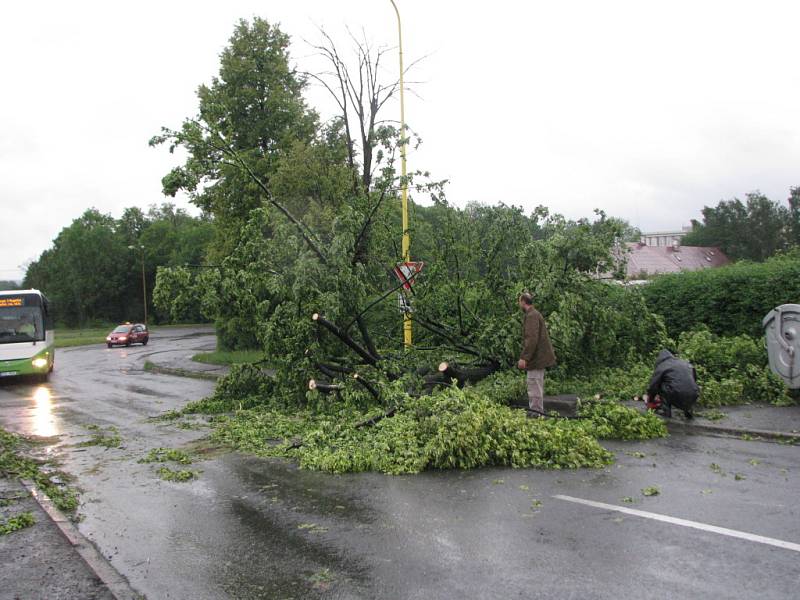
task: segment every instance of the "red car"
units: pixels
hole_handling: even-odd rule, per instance
[[[122,345],[129,346],[134,343],[139,343],[146,345],[149,340],[149,333],[145,324],[134,324],[126,323],[116,327],[106,338],[108,349],[115,345]]]

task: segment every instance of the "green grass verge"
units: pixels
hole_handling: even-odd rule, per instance
[[[222,365],[229,365],[247,363],[255,363],[263,360],[264,356],[263,351],[259,350],[239,350],[235,351],[218,351],[195,354],[192,358],[193,361],[207,364]]]
[[[105,344],[108,333],[119,324],[115,323],[99,328],[70,329],[60,328],[56,328],[55,333],[55,347],[59,348],[99,344]],[[167,325],[153,326],[149,328],[151,332],[164,329],[197,327],[206,325],[208,324],[177,324],[175,325]]]
[[[114,328],[114,324],[107,327],[101,328],[79,329],[55,329],[55,347],[60,348],[105,343],[107,334]]]

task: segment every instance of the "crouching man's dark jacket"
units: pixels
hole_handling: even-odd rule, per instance
[[[687,410],[691,410],[699,395],[699,388],[696,381],[696,373],[694,368],[689,362],[677,358],[667,350],[662,350],[658,356],[656,363],[655,370],[648,387],[648,395],[652,398],[658,393],[664,401],[673,406]]]

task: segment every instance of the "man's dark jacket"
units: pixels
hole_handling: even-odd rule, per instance
[[[520,358],[527,362],[526,370],[540,370],[554,366],[557,361],[549,337],[546,325],[542,315],[532,306],[524,313],[523,324],[523,346]]]
[[[648,394],[652,399],[658,393],[663,400],[672,406],[687,410],[691,410],[699,395],[699,388],[696,382],[696,373],[694,368],[689,362],[677,358],[667,350],[662,350],[658,356],[656,362],[655,370],[648,387]]]

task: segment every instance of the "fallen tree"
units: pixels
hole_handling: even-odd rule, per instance
[[[396,84],[380,85],[375,79],[380,55],[361,45],[355,72],[343,70],[338,52],[327,53],[337,74],[330,87],[350,111],[291,143],[281,140],[281,152],[273,152],[224,113],[237,109],[236,94],[220,94],[211,120],[204,111],[178,131],[164,130],[155,142],[188,149],[192,157],[185,169],[172,173],[164,187],[200,190],[197,201],[225,223],[225,254],[194,276],[183,270],[160,270],[155,295],[170,313],[176,298],[195,298],[206,316],[215,319],[225,339],[255,339],[276,371],[272,378],[250,367],[235,368],[219,384],[215,396],[194,408],[218,412],[242,411],[220,435],[242,448],[256,447],[278,430],[304,465],[333,470],[377,469],[389,472],[487,464],[573,466],[604,464],[608,456],[585,431],[530,424],[523,413],[503,406],[499,373],[510,373],[519,352],[520,318],[515,299],[524,288],[531,291],[548,322],[562,373],[571,374],[645,355],[662,345],[663,327],[636,295],[595,280],[595,273],[608,271],[622,224],[598,212],[598,219],[570,222],[541,208],[527,216],[518,207],[470,205],[461,210],[447,204],[442,184],[417,171],[402,179],[395,168],[398,148],[413,136],[377,119],[378,112],[397,90]],[[416,256],[425,260],[426,270],[409,290],[390,275],[401,256],[398,190],[405,183],[415,195],[430,197],[432,207],[411,204]],[[401,292],[413,311],[414,345],[406,348],[395,296]],[[561,435],[576,446],[578,454],[548,445]],[[462,444],[479,440],[477,454]],[[371,83],[361,90],[355,83],[361,77]]]

